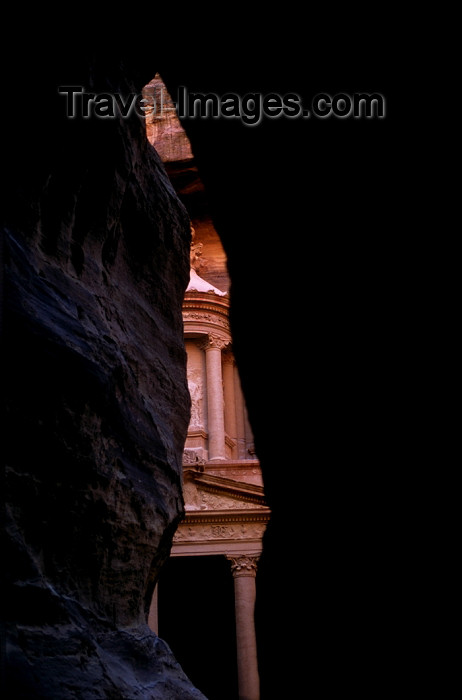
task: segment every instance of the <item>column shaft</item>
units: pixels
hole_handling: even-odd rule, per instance
[[[207,389],[208,418],[209,448],[209,460],[226,460],[225,445],[224,410],[221,353],[220,347],[209,346],[206,349],[206,367]]]
[[[245,428],[245,405],[239,375],[236,367],[235,370],[235,406],[236,418],[237,440],[237,459],[245,459],[249,456],[246,451]]]
[[[234,374],[234,363],[231,357],[226,357],[226,353],[224,356],[223,371],[224,397],[224,410],[225,430],[230,439],[235,443],[233,449],[232,457],[237,459],[237,438],[236,415],[235,397]]]
[[[231,559],[234,578],[237,655],[239,700],[260,700],[260,686],[258,668],[254,613],[256,594],[256,584],[255,580],[256,566],[256,557],[243,557],[235,558],[227,557]]]

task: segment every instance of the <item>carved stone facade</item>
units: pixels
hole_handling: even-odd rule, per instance
[[[259,687],[254,620],[257,563],[262,550],[262,540],[270,515],[264,496],[260,465],[256,457],[238,372],[233,354],[229,318],[229,296],[197,275],[197,255],[202,253],[203,247],[193,234],[190,283],[186,291],[183,307],[185,345],[188,359],[187,374],[191,403],[191,418],[183,455],[183,488],[186,516],[179,526],[173,540],[171,557],[201,557],[205,555],[223,555],[230,563],[229,570],[234,579],[235,611],[239,697],[258,699]],[[161,594],[158,601],[155,595],[149,623],[156,628],[156,605],[162,605]]]
[[[147,131],[149,140],[162,156],[173,185],[191,217],[190,279],[183,301],[184,338],[187,355],[187,375],[191,404],[190,422],[183,453],[183,494],[186,513],[174,536],[171,554],[179,568],[204,567],[204,556],[209,562],[223,559],[228,564],[229,582],[234,588],[237,678],[240,699],[259,700],[259,688],[254,619],[257,566],[270,513],[265,501],[262,478],[233,351],[229,317],[229,280],[225,253],[210,216],[201,181],[191,152],[187,153],[179,122],[174,122],[173,113],[170,109],[163,130],[160,115],[152,115]],[[162,575],[151,606],[149,624],[157,633],[157,607],[162,611]],[[149,88],[162,94],[170,108],[172,102],[160,78],[156,76]],[[212,671],[204,658],[204,671],[208,676]],[[208,581],[207,590],[213,589],[215,581]],[[198,604],[191,598],[191,605]],[[219,621],[220,608],[216,612]]]

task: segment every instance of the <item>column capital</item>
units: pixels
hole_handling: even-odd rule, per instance
[[[204,350],[207,350],[213,348],[221,350],[225,348],[230,344],[230,340],[216,334],[210,333],[204,339],[199,342],[199,347]]]
[[[231,562],[231,570],[234,577],[247,576],[256,577],[257,565],[260,555],[241,555],[239,556],[225,555],[227,559]]]

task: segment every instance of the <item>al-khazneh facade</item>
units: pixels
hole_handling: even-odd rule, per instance
[[[271,513],[265,502],[260,466],[253,447],[253,437],[248,421],[238,372],[233,354],[229,322],[229,295],[204,280],[196,271],[198,257],[202,251],[201,243],[195,243],[194,230],[191,250],[191,277],[184,297],[183,312],[188,382],[191,399],[191,417],[183,457],[184,496],[186,516],[179,526],[173,541],[171,557],[194,557],[220,554],[228,560],[234,583],[239,695],[243,698],[259,699],[259,685],[254,620],[254,609],[256,594],[256,574],[264,533]],[[148,623],[156,632],[157,598],[155,594]]]
[[[183,484],[186,515],[174,536],[171,557],[195,557],[199,567],[203,556],[221,556],[229,562],[229,574],[234,580],[237,667],[239,699],[259,700],[259,685],[254,615],[256,593],[256,574],[265,530],[271,514],[265,500],[260,466],[255,454],[252,435],[233,351],[229,319],[229,295],[219,287],[229,284],[224,251],[204,204],[204,189],[197,172],[189,142],[176,115],[173,104],[160,77],[156,77],[147,87],[155,95],[161,94],[167,108],[162,112],[157,111],[146,120],[147,136],[160,155],[177,193],[183,200],[197,231],[191,226],[190,280],[184,297],[183,314],[188,383],[191,400],[191,416],[183,457]],[[156,633],[158,628],[158,607],[162,606],[162,593],[155,590],[148,623]],[[202,258],[204,248],[208,259]]]

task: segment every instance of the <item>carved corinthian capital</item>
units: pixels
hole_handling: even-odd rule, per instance
[[[206,350],[210,348],[217,348],[222,350],[228,346],[230,342],[230,340],[216,334],[211,333],[198,345],[202,349]]]
[[[259,559],[259,555],[251,556],[246,555],[236,556],[226,555],[226,557],[231,563],[231,570],[234,577],[243,576],[256,576],[257,567],[257,563]]]

